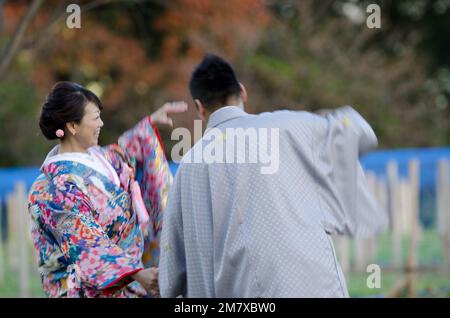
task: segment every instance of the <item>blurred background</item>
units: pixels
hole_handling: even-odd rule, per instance
[[[175,118],[175,126],[192,127],[195,111],[187,89],[190,73],[206,52],[218,54],[231,62],[249,94],[248,112],[257,113],[279,109],[308,110],[332,109],[347,104],[353,105],[372,125],[379,139],[380,149],[361,158],[372,188],[380,204],[390,214],[390,229],[378,236],[362,240],[336,237],[336,249],[346,277],[351,297],[450,297],[450,193],[449,189],[450,131],[450,0],[370,1],[346,0],[237,0],[219,1],[197,0],[121,0],[62,1],[58,0],[0,0],[0,297],[43,297],[28,225],[26,192],[39,173],[39,167],[52,146],[39,131],[38,120],[43,100],[56,81],[67,80],[78,82],[98,94],[105,106],[101,116],[105,122],[99,144],[112,143],[125,130],[169,100],[186,100],[189,104],[189,113]],[[70,14],[65,11],[72,2],[81,6],[81,28],[69,28],[66,23]],[[369,288],[367,264],[378,264],[381,269],[381,288]],[[381,28],[368,28],[367,20],[372,12],[366,12],[371,3],[380,7]],[[169,160],[171,146],[170,131],[162,129],[162,135]]]

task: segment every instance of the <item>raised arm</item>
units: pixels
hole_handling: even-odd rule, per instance
[[[318,189],[320,196],[320,203],[324,213],[324,221],[326,229],[329,233],[361,237],[373,235],[384,229],[387,225],[387,216],[377,203],[369,188],[361,165],[359,161],[359,155],[377,147],[377,139],[375,133],[365,119],[351,107],[347,106],[331,112],[322,117],[316,116],[312,128],[313,152],[315,159],[315,165],[321,185]]]
[[[146,263],[146,267],[157,265],[159,260],[159,241],[161,229],[162,217],[162,212],[166,205],[168,191],[172,181],[172,177],[168,163],[165,156],[158,130],[156,125],[167,125],[172,126],[171,114],[183,112],[187,110],[187,105],[183,102],[167,103],[150,116],[147,116],[143,119],[131,129],[122,134],[119,140],[120,147],[125,151],[127,155],[134,159],[136,163],[136,173],[145,206],[150,216],[150,241],[151,255],[150,259],[144,260]]]

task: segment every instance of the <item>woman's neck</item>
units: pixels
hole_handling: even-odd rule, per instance
[[[60,143],[59,151],[58,152],[59,154],[75,152],[86,153],[88,152],[86,148],[83,147],[77,143],[74,143],[69,141],[65,141]]]

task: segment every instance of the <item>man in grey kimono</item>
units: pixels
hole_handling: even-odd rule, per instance
[[[377,138],[368,123],[353,109],[347,106],[323,116],[301,111],[280,111],[251,115],[244,111],[243,106],[247,99],[245,88],[239,83],[231,66],[224,59],[208,54],[193,73],[190,82],[190,90],[200,116],[207,122],[207,128],[203,136],[183,158],[170,191],[163,221],[159,282],[161,295],[165,297],[309,297],[348,297],[347,288],[330,235],[343,234],[362,237],[375,234],[387,225],[387,217],[377,206],[369,190],[358,158],[360,154],[377,146]],[[245,133],[244,140],[251,140],[251,129],[266,133],[267,139],[253,143],[231,142],[229,133]],[[267,171],[267,160],[246,161],[242,158],[260,158],[253,155],[268,145],[273,159],[279,155],[277,164]],[[205,155],[213,144],[225,147],[223,161],[206,160]],[[203,153],[203,160],[198,160],[194,154]]]

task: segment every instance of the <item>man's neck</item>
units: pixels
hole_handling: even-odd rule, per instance
[[[209,119],[213,113],[214,113],[226,107],[231,107],[229,106],[237,107],[243,110],[245,110],[245,107],[242,101],[243,100],[237,100],[233,99],[228,101],[230,102],[210,112],[206,112],[204,120],[205,123],[208,123]]]

